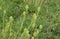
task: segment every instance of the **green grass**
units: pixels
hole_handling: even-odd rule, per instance
[[[60,0],[0,0],[0,39],[60,39]]]

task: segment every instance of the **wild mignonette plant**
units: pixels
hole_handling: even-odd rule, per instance
[[[13,19],[12,15],[9,19],[9,22],[7,22],[5,28],[3,30],[4,35],[3,38],[8,39],[6,38],[10,39],[10,36],[13,24]],[[7,38],[7,36],[8,36],[8,37]]]
[[[60,26],[59,28],[60,24],[60,18],[59,20],[60,16],[60,6],[59,8],[60,1],[58,0],[59,1],[55,0],[0,0],[0,39],[60,39]]]
[[[39,33],[41,30],[42,29],[37,29],[36,26],[35,26],[38,14],[34,13],[31,18],[30,20],[31,20],[29,27],[28,25],[26,29],[26,26],[24,29],[23,26],[24,28],[24,23],[26,19],[28,12],[29,6],[27,4],[25,8],[26,9],[22,14],[20,17],[20,24],[18,25],[20,25],[18,30],[16,31],[18,32],[13,31],[12,27],[14,26],[14,20],[13,16],[10,16],[9,19],[5,24],[5,25],[4,24],[4,18],[5,14],[4,14],[3,17],[3,25],[6,27],[4,27],[3,31],[2,31],[4,35],[3,34],[3,39],[36,39],[39,34]],[[39,10],[41,9],[37,10],[39,14]],[[5,11],[3,12],[6,13]],[[17,25],[16,27],[18,27]],[[38,8],[39,8],[39,7],[38,6]],[[41,27],[42,27],[42,26],[41,25]]]

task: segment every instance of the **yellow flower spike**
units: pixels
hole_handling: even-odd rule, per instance
[[[24,28],[24,30],[22,34],[21,35],[20,39],[29,39],[30,37],[30,36],[29,32],[27,28]]]
[[[24,32],[27,36],[30,36],[29,32],[25,27]]]
[[[34,19],[36,20],[37,19],[37,15],[35,14],[33,14]]]
[[[3,14],[6,14],[6,10],[2,11],[5,13]]]
[[[5,28],[5,32],[7,32],[10,25],[10,23],[7,23]]]
[[[10,20],[13,21],[13,17],[11,16],[10,15]]]
[[[39,33],[39,30],[37,30],[37,31],[33,33],[34,37],[37,37]]]
[[[40,7],[38,7],[37,9],[38,13],[40,11]]]
[[[26,7],[27,11],[29,7],[27,4]]]
[[[12,34],[14,33],[10,32],[10,36],[14,35]]]
[[[41,29],[44,27],[41,25],[38,27]]]
[[[24,32],[26,32],[27,35],[29,32],[25,27]]]
[[[23,15],[26,15],[26,12],[24,10]]]
[[[33,29],[35,27],[35,23],[33,23],[32,26]]]
[[[34,28],[35,26],[36,21],[37,17],[38,16],[34,13],[32,17],[31,23],[28,28],[29,30],[30,27]]]
[[[34,37],[30,38],[33,39],[34,39]]]
[[[14,17],[10,16],[10,20],[11,19]]]

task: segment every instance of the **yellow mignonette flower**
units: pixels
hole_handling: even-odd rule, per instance
[[[39,30],[37,30],[37,31],[33,33],[34,37],[38,36],[39,32]]]
[[[26,5],[26,9],[30,8],[28,7],[30,6]]]
[[[3,14],[6,14],[6,10],[2,11],[5,13]]]
[[[28,28],[27,30],[25,27],[24,32],[26,32],[27,35],[29,33]]]
[[[10,20],[11,19],[14,17],[10,16]]]
[[[10,32],[10,36],[14,35],[12,34],[14,33]]]
[[[13,17],[11,15],[10,17],[10,21],[13,21]]]
[[[36,20],[37,19],[37,15],[35,14],[33,14],[34,19]]]
[[[13,19],[12,15],[11,17],[10,15],[10,19]]]
[[[38,13],[40,11],[40,7],[38,7],[37,9]]]
[[[34,39],[34,37],[30,38],[33,39]]]
[[[33,23],[32,26],[33,29],[35,27],[35,23]]]
[[[41,29],[44,27],[41,25],[38,27]]]
[[[23,15],[26,15],[26,12],[24,10]]]

